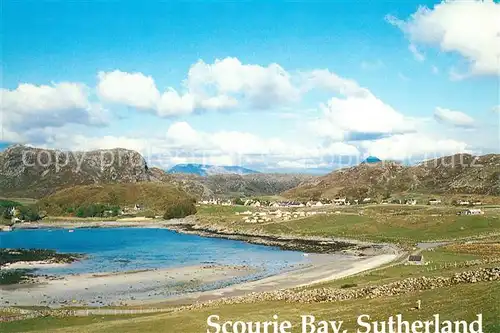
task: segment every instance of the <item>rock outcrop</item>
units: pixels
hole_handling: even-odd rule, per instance
[[[155,180],[151,173],[145,160],[140,154],[134,151],[123,149],[101,150],[82,152],[76,152],[52,150],[33,148],[21,145],[14,145],[0,153],[0,192],[2,196],[39,198],[55,192],[60,189],[77,185],[85,185],[105,183],[131,183]]]

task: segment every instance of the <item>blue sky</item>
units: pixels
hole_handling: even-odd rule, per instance
[[[134,1],[62,2],[36,1],[5,1],[2,15],[2,113],[3,141],[24,143],[42,147],[85,150],[118,146],[138,150],[149,157],[152,163],[165,167],[180,162],[206,162],[218,164],[243,164],[263,170],[280,171],[335,168],[349,156],[352,161],[374,154],[390,159],[413,160],[458,152],[485,153],[499,151],[499,134],[498,47],[499,27],[493,20],[500,11],[498,2],[447,3],[414,1],[228,2],[216,1],[148,2],[146,6]],[[346,92],[346,84],[356,87]]]

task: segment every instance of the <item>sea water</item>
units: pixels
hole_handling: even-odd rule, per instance
[[[260,273],[252,278],[276,274],[304,261],[303,253],[292,251],[284,251],[278,248],[251,244],[245,242],[215,238],[209,238],[192,235],[180,234],[163,228],[78,228],[71,232],[67,229],[21,229],[8,232],[0,233],[0,248],[51,249],[63,253],[76,253],[85,255],[85,258],[70,265],[53,268],[42,268],[35,272],[39,274],[60,275],[87,273],[98,273],[119,272],[207,264],[230,265],[244,265],[256,268]]]

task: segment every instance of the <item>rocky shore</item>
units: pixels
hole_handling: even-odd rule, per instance
[[[204,237],[220,238],[234,240],[244,241],[253,244],[271,246],[277,247],[284,250],[298,251],[308,253],[342,253],[360,256],[371,256],[385,254],[396,254],[400,253],[400,249],[396,245],[390,244],[375,244],[354,240],[338,239],[319,237],[305,237],[282,235],[274,235],[254,233],[244,233],[227,229],[221,229],[196,224],[192,219],[187,222],[164,224],[169,229],[181,233],[198,235]]]
[[[26,223],[14,225],[14,229],[64,228],[68,229],[89,228],[121,228],[125,227],[138,228],[166,228],[175,232],[213,238],[218,238],[242,241],[258,245],[263,245],[277,247],[283,250],[297,251],[307,253],[343,253],[351,255],[364,256],[371,256],[385,254],[397,254],[401,252],[400,248],[393,244],[378,244],[365,242],[351,239],[316,237],[305,237],[286,235],[278,235],[255,233],[245,233],[225,228],[219,228],[216,226],[208,226],[200,224],[194,215],[185,218],[162,221],[148,219],[133,221],[61,221]]]

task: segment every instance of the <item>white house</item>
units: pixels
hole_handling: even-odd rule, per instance
[[[438,205],[442,203],[443,202],[439,199],[430,199],[429,201],[429,205]]]
[[[337,198],[335,199],[334,199],[333,203],[336,205],[346,205],[347,203],[346,198]]]
[[[415,199],[407,199],[405,203],[407,204],[405,205],[415,205],[417,204],[417,200]]]
[[[485,213],[480,209],[468,209],[460,213],[463,215],[481,215]]]

